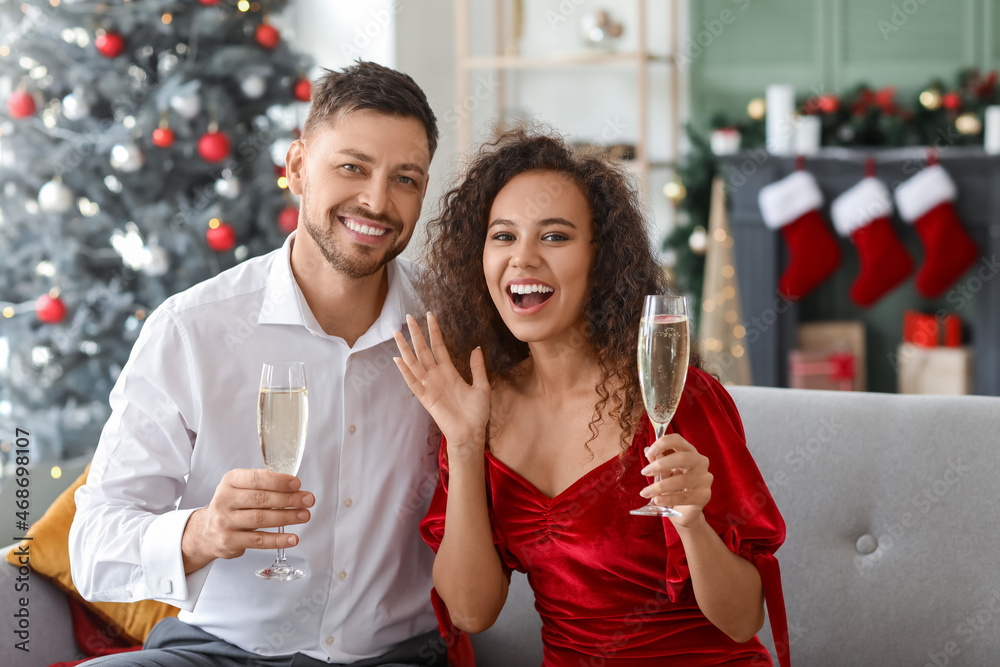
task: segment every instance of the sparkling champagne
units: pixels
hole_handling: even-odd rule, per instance
[[[293,475],[297,473],[301,460],[307,433],[308,413],[308,393],[306,388],[286,389],[265,389],[260,390],[258,409],[258,429],[265,465],[268,470]]]
[[[689,330],[687,317],[683,315],[668,315],[660,314],[641,318],[638,352],[638,367],[643,400],[650,419],[654,424],[665,425],[671,420],[679,404],[684,387],[689,360]]]

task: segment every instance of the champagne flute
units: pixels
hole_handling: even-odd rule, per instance
[[[687,308],[684,296],[646,295],[640,325],[637,358],[640,382],[644,404],[658,439],[663,435],[678,406],[683,392],[689,361],[689,325]],[[647,505],[630,511],[632,515],[681,517],[680,513],[672,508],[655,505],[651,499]],[[658,474],[655,481],[661,481]]]
[[[303,362],[298,361],[277,361],[263,363],[257,414],[257,426],[266,470],[293,475],[297,474],[302,457],[307,432],[308,414],[308,395]],[[307,572],[292,565],[286,560],[284,548],[278,548],[276,561],[271,565],[256,571],[256,576],[273,581],[287,581],[305,577]],[[283,526],[278,529],[279,535],[284,532]]]

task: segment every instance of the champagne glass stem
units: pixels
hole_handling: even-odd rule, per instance
[[[648,503],[644,506],[630,511],[631,514],[638,515],[665,516],[680,517],[681,513],[671,507],[665,507],[657,505],[651,497]],[[668,426],[669,422],[665,423],[652,422],[654,427],[654,432],[657,440],[664,435]],[[654,483],[661,482],[662,476],[658,474],[654,476]]]
[[[665,433],[669,422],[661,424],[659,423],[654,423],[654,430],[655,436],[657,440],[662,437]],[[654,482],[657,483],[661,481],[662,477],[660,474],[654,475]],[[655,504],[650,499],[650,504]],[[666,509],[672,509],[671,507]]]
[[[665,435],[669,422],[662,423],[653,422],[655,436],[657,440]]]
[[[285,560],[285,551],[284,547],[279,546],[277,550],[277,562],[284,564]],[[284,527],[280,526],[278,529],[278,534],[283,536],[284,532]]]

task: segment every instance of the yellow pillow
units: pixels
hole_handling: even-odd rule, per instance
[[[68,542],[68,536],[75,511],[74,492],[86,482],[89,464],[79,478],[60,495],[40,519],[32,525],[27,534],[33,540],[21,542],[21,546],[28,546],[31,570],[48,578],[61,588],[82,602],[101,619],[108,623],[127,640],[140,645],[156,623],[167,617],[176,616],[180,609],[158,601],[146,600],[131,603],[89,602],[84,600],[76,590],[71,577]],[[20,565],[15,547],[6,555],[6,560],[13,565]]]

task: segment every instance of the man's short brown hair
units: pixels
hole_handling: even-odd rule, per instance
[[[422,123],[426,130],[430,157],[434,155],[438,141],[436,118],[427,101],[425,94],[410,76],[373,62],[359,61],[340,71],[325,70],[325,74],[312,83],[311,106],[305,123],[303,135],[307,137],[318,128],[326,125],[337,119],[339,115],[357,110],[370,109],[390,115],[414,118]]]

